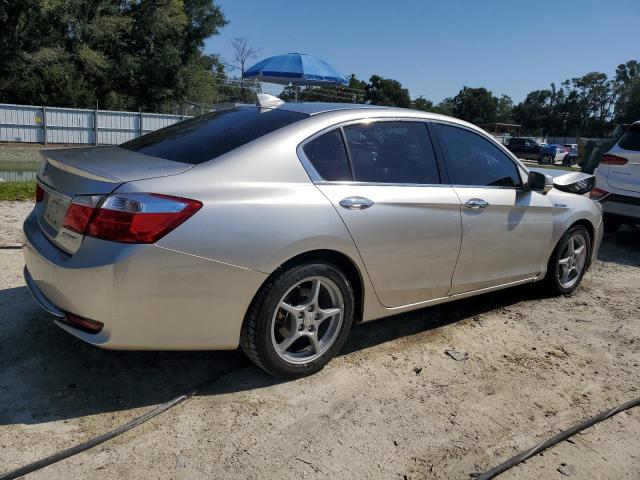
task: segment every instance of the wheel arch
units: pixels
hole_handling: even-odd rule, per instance
[[[257,291],[252,300],[247,308],[248,313],[252,307],[254,302],[260,291],[267,282],[276,275],[285,270],[301,264],[313,261],[319,261],[328,262],[339,268],[347,277],[353,288],[355,300],[354,323],[361,323],[364,313],[364,281],[362,273],[355,262],[347,255],[339,251],[330,249],[317,249],[301,253],[290,258],[273,270]]]
[[[591,249],[595,248],[595,228],[591,221],[585,218],[580,219],[576,220],[565,230],[565,232],[575,226],[579,225],[584,227],[587,231],[589,235],[591,244]],[[591,259],[592,255],[590,254],[587,259],[587,268],[589,268],[591,264]]]

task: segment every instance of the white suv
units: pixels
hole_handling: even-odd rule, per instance
[[[605,231],[614,232],[624,223],[635,224],[640,224],[640,121],[636,121],[629,128],[610,151],[603,155],[595,174],[596,180],[596,186],[591,192],[590,197],[600,202],[603,207]]]

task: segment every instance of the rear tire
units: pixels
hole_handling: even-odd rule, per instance
[[[296,378],[318,372],[333,358],[342,347],[348,336],[353,322],[355,305],[353,289],[346,275],[333,264],[318,261],[314,261],[289,268],[276,274],[265,283],[252,302],[241,330],[240,344],[243,351],[254,363],[267,372],[281,378]]]
[[[548,293],[552,295],[570,295],[580,284],[588,266],[592,248],[590,236],[586,228],[580,225],[574,225],[565,232],[560,239],[549,260],[545,277],[543,282]]]

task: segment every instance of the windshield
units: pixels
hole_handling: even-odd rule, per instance
[[[239,107],[237,108],[207,113],[155,131],[124,143],[119,147],[143,154],[190,164],[199,164],[220,156],[271,132],[308,117],[308,115],[279,109],[263,109],[256,107]]]

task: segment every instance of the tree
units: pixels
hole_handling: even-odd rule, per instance
[[[432,112],[434,108],[433,102],[424,98],[422,95],[412,101],[411,108],[418,110],[426,111],[428,112]]]
[[[497,104],[496,100],[489,91],[484,88],[472,88],[464,86],[462,90],[452,99],[452,111],[453,115],[463,120],[478,124],[495,122],[497,114]]]
[[[182,103],[193,95],[211,98],[217,88],[213,73],[220,71],[218,57],[203,54],[204,41],[227,23],[220,8],[210,0],[118,1],[110,0],[26,0],[0,3],[0,20],[3,25],[0,35],[0,101],[16,103],[41,104],[90,108],[98,105],[116,109],[138,109],[174,113]]]
[[[369,82],[365,87],[365,98],[370,104],[410,108],[411,102],[408,89],[402,87],[401,83],[392,79],[386,79],[377,75],[372,75]]]
[[[613,86],[616,98],[614,109],[614,117],[617,122],[622,123],[630,123],[640,119],[640,63],[636,60],[630,60],[624,64],[620,64],[617,68]]]
[[[232,39],[233,54],[232,63],[233,68],[239,71],[240,81],[240,101],[244,101],[246,96],[244,87],[245,82],[242,76],[247,67],[247,63],[256,57],[259,50],[254,48],[247,37],[243,37]]]
[[[601,135],[605,135],[606,123],[609,118],[611,109],[615,100],[614,93],[612,89],[612,85],[606,74],[599,72],[591,72],[581,77],[572,79],[572,86],[576,90],[578,98],[583,104],[587,114],[585,128],[588,131]]]
[[[495,98],[496,108],[496,121],[502,123],[511,123],[513,120],[513,100],[507,95],[502,94],[500,98]]]

